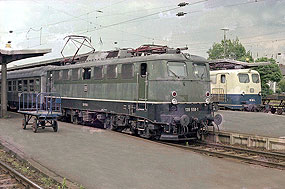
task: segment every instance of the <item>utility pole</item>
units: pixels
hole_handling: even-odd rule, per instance
[[[224,31],[224,58],[226,58],[226,32],[230,30],[227,28],[222,28],[220,29]]]

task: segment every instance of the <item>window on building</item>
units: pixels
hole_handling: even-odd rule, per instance
[[[22,81],[20,80],[18,80],[18,91],[21,92],[22,90]]]
[[[103,77],[103,66],[98,66],[94,67],[94,79],[102,79]]]
[[[83,68],[83,80],[89,80],[91,77],[91,68]]]
[[[112,79],[117,78],[117,65],[108,65],[107,68],[107,78]]]
[[[132,79],[134,77],[134,73],[133,69],[134,65],[132,64],[123,64],[122,67],[122,79]]]
[[[79,78],[79,70],[80,69],[76,68],[71,70],[73,71],[70,73],[72,73],[71,78],[73,80],[78,80]]]
[[[240,84],[241,83],[249,83],[249,75],[244,73],[239,73],[238,76]]]
[[[221,83],[226,83],[226,75],[222,74],[224,75],[221,75]]]
[[[33,92],[34,90],[34,80],[29,80],[29,91]]]
[[[13,91],[16,91],[17,87],[17,86],[16,82],[17,83],[14,79],[14,81],[12,81],[13,85]]]
[[[70,78],[68,76],[69,70],[62,70],[62,80],[67,80]]]
[[[257,74],[252,74],[252,82],[255,83],[259,83],[260,82],[259,79],[259,75]]]
[[[8,81],[8,91],[12,91],[12,81]]]

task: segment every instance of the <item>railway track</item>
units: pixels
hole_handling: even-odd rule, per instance
[[[276,168],[280,169],[285,170],[285,153],[271,152],[256,150],[245,148],[235,147],[226,145],[214,144],[199,143],[194,145],[187,145],[165,142],[159,142],[166,145],[167,145],[176,147],[197,152],[200,153],[213,156],[233,159],[252,164],[260,165],[268,167]]]
[[[12,168],[1,161],[0,162],[0,188],[29,188],[42,189],[42,188],[24,176]]]
[[[212,143],[197,142],[196,144],[189,145],[178,143],[159,141],[152,141],[161,144],[165,145],[179,148],[192,151],[211,156],[221,157],[225,158],[238,160],[247,163],[280,169],[285,171],[285,153],[279,152],[273,152],[257,150],[246,148],[238,147],[227,145]],[[150,141],[152,140],[141,138],[134,136],[127,132],[118,132],[112,131],[112,132],[130,136],[136,138],[144,140]]]

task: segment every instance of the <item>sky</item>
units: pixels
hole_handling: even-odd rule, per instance
[[[187,46],[189,53],[202,56],[208,58],[207,50],[216,42],[220,42],[223,38],[223,32],[220,28],[228,28],[227,39],[234,39],[238,37],[247,50],[251,51],[254,58],[263,56],[279,58],[278,53],[285,53],[285,0],[189,0],[187,6],[179,7],[178,4],[185,1],[176,0],[73,0],[0,0],[0,48],[4,48],[7,41],[12,41],[12,49],[44,49],[51,48],[53,52],[44,56],[15,62],[10,66],[61,57],[61,51],[66,41],[65,36],[72,35],[84,35],[91,38],[92,45],[97,50],[111,50],[115,48],[136,48],[144,44],[153,44],[167,45],[174,48]],[[63,52],[64,56],[73,55],[75,51],[74,45],[69,43]],[[175,16],[179,12],[188,13],[181,17]],[[81,54],[90,50],[83,48],[80,52]]]

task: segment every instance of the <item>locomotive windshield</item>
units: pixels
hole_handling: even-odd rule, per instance
[[[240,73],[238,75],[239,79],[239,82],[242,83],[249,83],[249,75],[248,74]]]
[[[194,68],[194,76],[199,79],[203,79],[207,77],[206,66],[205,64],[193,64]]]
[[[168,72],[169,76],[182,77],[186,77],[187,75],[187,68],[185,63],[181,62],[168,62]]]

